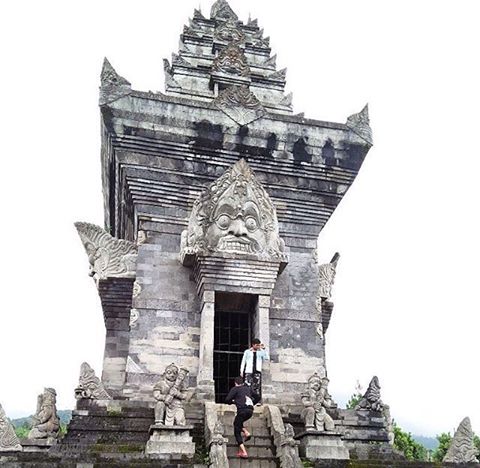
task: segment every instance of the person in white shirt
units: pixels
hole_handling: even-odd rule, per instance
[[[255,338],[252,342],[251,348],[245,350],[243,356],[240,368],[240,374],[244,379],[245,383],[252,387],[252,391],[258,395],[261,400],[262,394],[261,386],[262,380],[262,365],[264,360],[269,360],[269,356],[264,344],[263,345],[259,339]]]

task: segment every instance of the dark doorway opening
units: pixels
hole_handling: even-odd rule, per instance
[[[223,403],[229,390],[233,385],[233,379],[240,374],[240,366],[244,351],[249,347],[252,337],[251,332],[257,297],[253,295],[234,293],[216,293],[215,298],[214,343],[214,365],[215,399],[216,403]]]

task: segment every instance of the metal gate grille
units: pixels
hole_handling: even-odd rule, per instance
[[[251,315],[248,311],[242,312],[231,312],[215,311],[214,332],[214,370],[215,392],[216,402],[223,403],[229,390],[233,385],[233,379],[240,374],[240,366],[244,350],[248,348],[251,340]]]

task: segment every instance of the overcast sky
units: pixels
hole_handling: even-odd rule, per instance
[[[470,415],[474,430],[480,435],[480,373],[478,369],[480,229],[479,218],[479,82],[480,8],[477,1],[407,0],[297,0],[293,2],[273,0],[230,0],[230,4],[244,21],[250,13],[265,29],[280,67],[288,67],[287,88],[294,93],[294,110],[320,120],[342,122],[369,102],[374,142],[358,177],[319,237],[320,260],[328,261],[336,250],[341,253],[334,293],[335,310],[327,336],[327,361],[331,393],[342,406],[354,390],[357,378],[365,390],[373,374],[380,378],[383,400],[390,405],[392,414],[402,427],[417,434],[432,435],[455,428],[464,416]],[[87,361],[100,373],[104,346],[104,328],[98,294],[88,272],[87,258],[72,223],[78,220],[103,224],[100,166],[100,141],[98,99],[99,76],[104,55],[136,90],[163,90],[162,59],[177,51],[182,27],[199,3],[208,17],[211,1],[193,0],[14,1],[0,3],[1,75],[1,184],[3,261],[0,354],[0,401],[11,418],[35,412],[37,394],[47,385],[58,389],[58,408],[72,408],[81,361]]]

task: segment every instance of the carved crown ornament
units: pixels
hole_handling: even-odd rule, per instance
[[[248,77],[250,74],[250,69],[245,55],[241,48],[234,44],[230,44],[229,46],[222,50],[213,62],[212,71],[218,73],[223,73],[231,75],[235,75],[244,77]]]
[[[187,266],[192,265],[196,256],[211,256],[217,254],[228,254],[240,258],[254,258],[258,260],[277,261],[284,264],[288,262],[283,241],[280,237],[276,210],[267,192],[256,178],[252,170],[244,159],[240,159],[219,178],[204,189],[194,203],[187,230],[183,231],[180,257],[183,264]]]
[[[238,124],[244,126],[264,116],[267,113],[265,109],[253,92],[252,92],[245,86],[231,86],[220,92],[217,98],[213,101],[213,105],[224,113]]]
[[[87,254],[90,265],[90,274],[95,280],[104,279],[109,277],[124,278],[134,278],[136,274],[137,247],[134,243],[124,240],[115,238],[98,226],[93,224],[82,222],[74,223]]]

